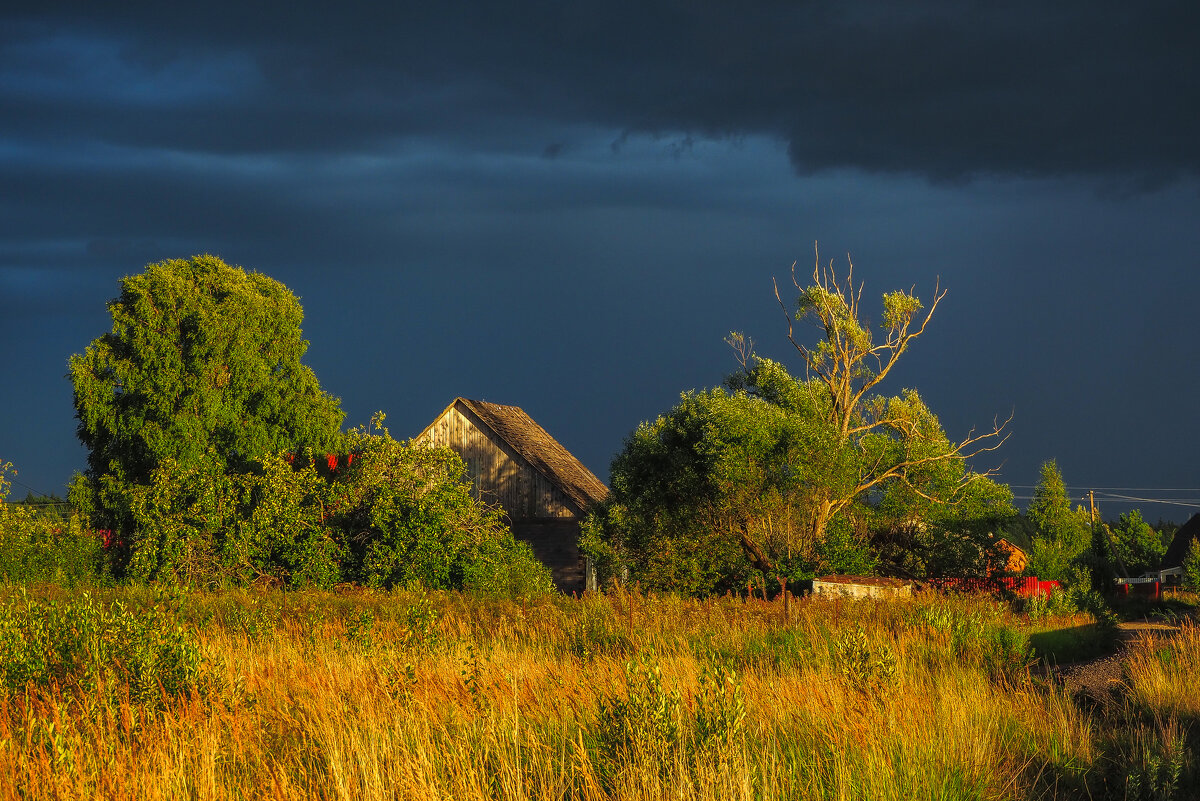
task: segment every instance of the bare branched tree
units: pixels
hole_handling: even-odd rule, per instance
[[[791,280],[799,295],[794,311],[789,311],[775,281],[775,295],[787,321],[787,337],[805,362],[810,390],[822,389],[828,400],[813,407],[823,409],[842,447],[851,446],[859,452],[857,479],[815,501],[811,510],[812,534],[819,540],[831,518],[850,503],[895,480],[905,483],[916,495],[935,502],[952,503],[970,483],[993,474],[994,469],[979,473],[963,471],[954,490],[933,495],[911,478],[925,469],[949,462],[962,462],[1000,447],[1008,438],[1006,429],[1012,418],[994,420],[991,428],[980,433],[974,429],[957,442],[946,439],[934,417],[914,391],[890,398],[874,394],[912,342],[922,335],[947,291],[935,284],[933,299],[927,311],[911,289],[883,294],[883,314],[877,339],[864,319],[861,305],[863,283],[855,284],[852,260],[844,276],[839,275],[832,261],[822,267],[818,251],[810,285],[801,285],[793,263]],[[745,369],[753,359],[750,342],[733,334],[730,342]],[[813,324],[821,332],[812,346],[798,339],[797,327],[803,323]]]

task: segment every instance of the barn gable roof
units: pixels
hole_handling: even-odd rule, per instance
[[[459,406],[467,411],[561,491],[583,512],[608,497],[608,488],[583,464],[519,407],[503,405],[458,397],[435,419],[441,419],[452,407]]]
[[[1200,514],[1195,514],[1177,531],[1163,558],[1160,569],[1165,570],[1181,566],[1191,546],[1192,540],[1200,537]]]

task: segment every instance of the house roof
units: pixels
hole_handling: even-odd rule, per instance
[[[1181,566],[1191,546],[1193,539],[1200,538],[1200,513],[1192,516],[1176,533],[1163,558],[1160,569],[1164,570]]]
[[[609,493],[608,487],[574,456],[519,407],[503,405],[459,397],[445,409],[439,419],[452,407],[459,405],[467,410],[536,470],[541,473],[568,497],[581,511],[585,511],[606,498]]]
[[[829,575],[816,578],[817,581],[834,584],[872,586],[887,588],[899,588],[907,586],[911,586],[912,582],[902,579],[888,577],[845,575]]]

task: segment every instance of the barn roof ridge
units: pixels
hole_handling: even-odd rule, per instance
[[[1181,566],[1190,548],[1192,540],[1200,537],[1200,513],[1196,513],[1177,530],[1162,559],[1160,570],[1165,570]]]
[[[556,486],[583,512],[606,498],[609,491],[605,484],[520,407],[504,405],[459,396],[448,406],[447,410],[459,404],[466,408],[524,460]]]

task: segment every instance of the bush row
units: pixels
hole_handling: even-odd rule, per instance
[[[451,451],[400,443],[387,436],[355,431],[348,435],[345,455],[274,454],[257,461],[247,472],[227,473],[215,459],[185,465],[169,459],[159,464],[145,484],[108,482],[102,477],[96,489],[71,494],[80,511],[64,521],[46,518],[21,505],[5,504],[0,519],[0,580],[66,583],[115,578],[196,587],[243,586],[253,584],[327,588],[345,581],[385,588],[412,583],[439,589],[460,589],[507,596],[527,596],[552,590],[550,575],[525,543],[515,540],[498,510],[476,500],[462,460]],[[98,509],[121,509],[121,514],[104,516]],[[89,529],[84,520],[106,527],[102,532]]]

